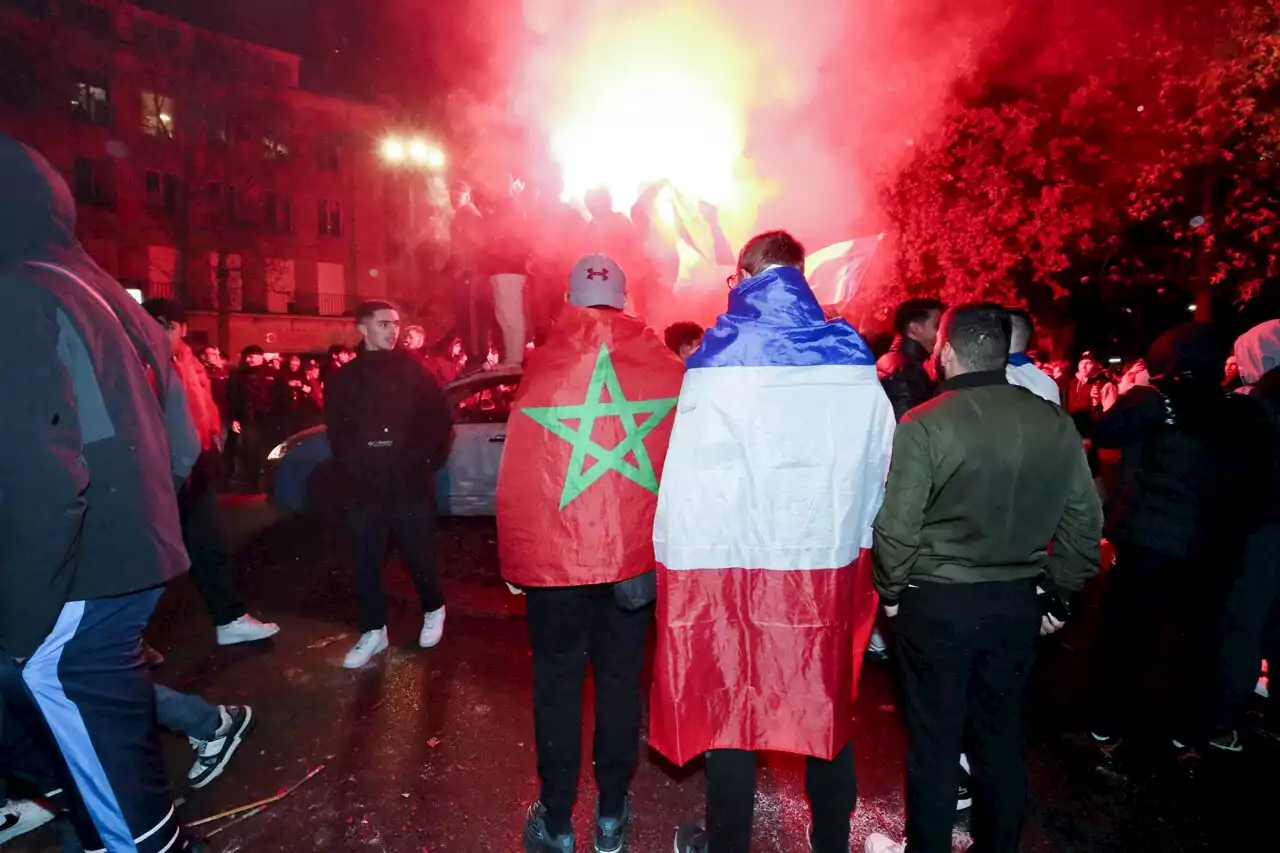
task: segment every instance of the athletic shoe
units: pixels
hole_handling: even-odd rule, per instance
[[[33,800],[8,800],[0,809],[0,844],[27,833],[53,820],[56,815],[46,804]]]
[[[546,809],[540,802],[535,802],[529,809],[523,834],[525,853],[574,853],[576,846],[575,837],[571,828],[568,833],[558,836],[552,836],[548,830],[545,823]]]
[[[1243,745],[1236,730],[1230,730],[1217,735],[1208,741],[1210,747],[1223,751],[1234,753],[1242,752]]]
[[[276,635],[280,629],[276,623],[264,623],[250,615],[246,614],[231,622],[217,627],[217,645],[226,646],[264,640]]]
[[[621,817],[604,817],[600,815],[598,802],[596,810],[596,824],[595,849],[596,853],[620,853],[625,846],[627,832],[632,819],[632,814],[629,797],[624,799]]]
[[[420,635],[420,647],[425,648],[432,648],[440,643],[443,635],[446,613],[446,608],[443,606],[436,610],[425,614],[422,629]]]
[[[165,661],[165,656],[150,645],[145,639],[141,641],[140,654],[145,665],[149,668],[155,668],[161,666]]]
[[[963,811],[972,807],[971,782],[972,781],[968,759],[966,755],[962,753],[960,757],[961,779],[958,790],[957,799],[957,811]]]
[[[384,652],[388,647],[386,626],[363,634],[355,645],[344,658],[343,667],[349,669],[361,668],[370,662],[374,656]]]
[[[1265,674],[1260,676],[1256,684],[1254,692],[1259,696],[1265,699],[1270,698],[1269,691],[1269,677]]]
[[[191,745],[196,752],[196,760],[188,774],[189,785],[193,788],[201,788],[209,784],[222,773],[255,721],[251,708],[247,706],[219,706],[221,723],[213,738],[208,741],[190,738]]]
[[[867,838],[864,849],[866,853],[905,853],[906,849],[905,843],[896,842],[887,836],[879,833],[874,833]]]
[[[889,659],[887,643],[879,628],[873,627],[867,650],[867,659],[874,663],[886,663]]]
[[[709,836],[700,825],[690,823],[682,825],[676,831],[674,842],[674,853],[706,853],[709,849]]]

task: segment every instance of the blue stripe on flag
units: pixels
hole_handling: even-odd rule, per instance
[[[687,368],[843,365],[863,366],[874,365],[875,359],[866,343],[846,320],[826,321],[823,310],[800,271],[789,267],[776,267],[739,285],[730,292],[728,309],[707,332],[702,345],[687,361]]]
[[[1024,352],[1022,353],[1013,353],[1008,356],[1008,365],[1015,367],[1019,367],[1029,365],[1034,363],[1032,359]]]
[[[78,706],[66,694],[58,673],[64,648],[74,637],[85,614],[85,601],[65,603],[53,630],[23,667],[23,678],[56,739],[94,824],[107,850],[136,850],[135,842],[105,770],[97,754]]]

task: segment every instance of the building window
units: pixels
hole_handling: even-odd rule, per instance
[[[340,202],[322,198],[317,200],[318,235],[323,236],[338,237],[342,236],[342,219]]]
[[[108,91],[104,81],[90,79],[84,75],[76,74],[71,84],[71,101],[73,116],[76,120],[103,126],[110,126],[111,122],[110,108]]]
[[[345,269],[343,264],[319,262],[317,266],[317,285],[319,314],[327,316],[340,316],[346,312]]]
[[[106,208],[113,208],[115,204],[113,161],[109,159],[100,159],[76,158],[74,165],[73,183],[76,200],[82,204]]]
[[[177,253],[174,247],[155,245],[147,246],[148,269],[146,295],[150,298],[174,298],[174,288],[173,284],[177,267]]]
[[[226,276],[228,311],[243,311],[243,287],[242,256],[237,253],[226,253],[210,252],[208,256],[210,273],[209,287],[211,308],[218,309],[221,303],[220,286],[220,276]]]
[[[265,258],[265,270],[268,305],[268,311],[272,313],[291,313],[295,300],[296,289],[295,262],[291,259]]]
[[[273,160],[283,160],[288,159],[290,155],[290,151],[289,147],[278,139],[270,137],[263,137],[262,141],[263,145],[263,155],[264,159]]]
[[[265,192],[263,198],[263,222],[267,230],[277,233],[292,233],[293,228],[292,205],[292,200],[290,196],[273,192]]]
[[[173,137],[175,114],[175,107],[172,97],[150,92],[142,92],[142,128],[144,133],[153,136]]]
[[[330,135],[326,135],[319,138],[317,145],[318,168],[328,171],[340,171],[339,143],[336,138]]]
[[[173,175],[151,170],[145,172],[145,185],[148,211],[154,214],[161,214],[167,217],[174,217],[177,212],[177,182]]]

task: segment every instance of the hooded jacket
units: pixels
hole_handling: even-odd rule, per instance
[[[0,333],[0,577],[0,646],[16,658],[30,655],[47,636],[65,602],[128,594],[160,585],[185,571],[188,564],[180,530],[173,475],[184,464],[171,459],[165,403],[175,435],[194,436],[180,383],[174,381],[170,347],[162,330],[128,294],[86,255],[74,238],[75,205],[65,181],[40,155],[8,137],[0,136],[0,184],[6,191],[0,210],[0,288],[5,328]]]

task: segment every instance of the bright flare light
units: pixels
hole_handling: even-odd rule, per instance
[[[400,140],[393,138],[388,138],[382,143],[381,152],[384,159],[392,163],[400,163],[405,159],[406,153],[405,146]]]
[[[427,144],[422,139],[415,139],[410,142],[408,150],[410,159],[415,163],[420,164],[425,164],[428,158],[429,149]]]
[[[735,181],[742,160],[753,75],[735,60],[742,45],[732,42],[718,23],[696,10],[664,11],[647,20],[585,34],[582,50],[565,53],[553,74],[563,85],[550,111],[550,144],[552,156],[564,171],[565,198],[581,199],[587,190],[600,185],[611,189],[617,209],[627,210],[644,183],[665,178],[682,191],[719,206],[732,206],[739,194]]]

